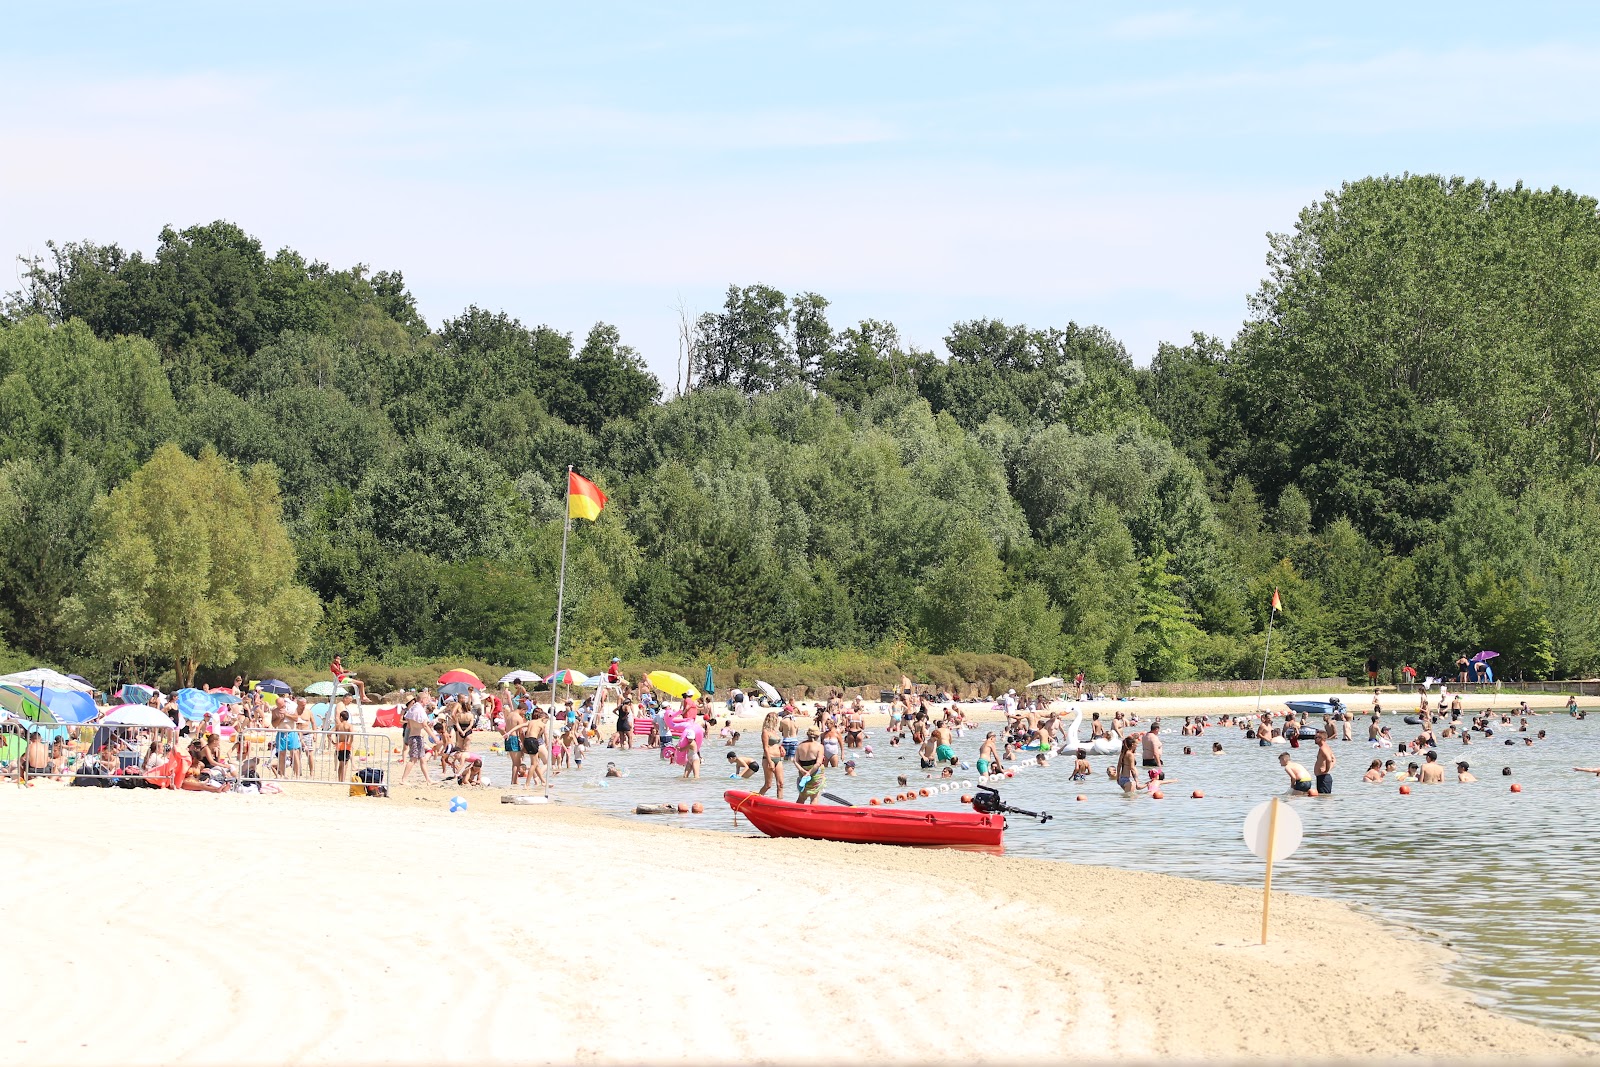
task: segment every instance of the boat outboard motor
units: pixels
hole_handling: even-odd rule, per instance
[[[977,812],[985,814],[995,814],[1000,813],[1021,815],[1037,819],[1041,824],[1050,821],[1053,817],[1046,813],[1021,809],[1004,802],[994,787],[979,785],[972,801],[972,806]]]

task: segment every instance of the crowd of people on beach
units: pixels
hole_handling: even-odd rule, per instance
[[[1328,797],[1335,789],[1336,743],[1353,742],[1361,732],[1372,751],[1392,750],[1396,758],[1373,757],[1360,781],[1428,784],[1477,781],[1466,758],[1450,761],[1441,754],[1449,744],[1530,747],[1546,739],[1526,701],[1511,709],[1467,709],[1461,695],[1441,686],[1435,702],[1425,691],[1403,720],[1416,734],[1399,739],[1383,720],[1385,693],[1374,687],[1368,723],[1335,697],[1316,718],[1298,711],[1186,716],[1175,736],[1158,719],[1143,724],[1130,701],[1084,716],[1075,701],[1088,696],[1080,680],[1065,692],[1023,695],[1009,689],[989,705],[999,724],[968,740],[982,714],[945,691],[921,692],[909,685],[883,695],[874,709],[863,696],[831,696],[804,707],[793,700],[734,689],[721,705],[691,690],[674,699],[643,680],[631,685],[615,659],[597,689],[574,702],[518,684],[429,687],[401,695],[395,707],[400,733],[398,786],[445,784],[539,789],[565,771],[581,771],[593,750],[654,749],[686,779],[701,777],[705,745],[722,741],[729,778],[753,780],[760,775],[759,793],[813,804],[825,792],[830,774],[853,778],[866,757],[914,757],[919,775],[947,779],[971,770],[984,777],[1024,761],[1039,767],[1070,760],[1072,782],[1096,777],[1091,756],[1110,756],[1103,775],[1128,797],[1155,790],[1167,781],[1167,744],[1180,744],[1184,753],[1224,754],[1226,735],[1262,748],[1285,747],[1276,755],[1290,793]],[[49,739],[33,731],[11,772],[20,780],[59,778],[81,784],[174,788],[198,792],[273,791],[276,781],[368,782],[356,767],[356,739],[368,737],[362,689],[317,703],[285,691],[266,691],[242,678],[213,694],[232,699],[195,720],[184,716],[176,698],[153,692],[147,703],[171,721],[171,729],[93,724]],[[492,784],[483,771],[486,751],[506,756],[508,781]],[[876,747],[867,719],[872,712],[888,716]],[[630,773],[613,758],[600,774],[608,779]],[[746,732],[756,735],[753,757],[738,751]],[[1565,709],[1575,718],[1585,717],[1573,696]],[[1304,763],[1297,751],[1305,744],[1315,751]],[[759,728],[738,729],[759,715]]]

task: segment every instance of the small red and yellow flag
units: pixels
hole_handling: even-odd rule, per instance
[[[595,521],[609,498],[592,482],[569,470],[568,507],[569,518],[582,519]]]
[[[1271,605],[1271,609],[1273,613],[1281,612],[1282,608],[1278,589],[1275,588],[1272,596]]]

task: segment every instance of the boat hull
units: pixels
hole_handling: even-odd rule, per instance
[[[786,837],[858,843],[996,849],[1001,847],[1005,818],[998,814],[799,804],[783,801],[740,790],[728,790],[723,796],[734,812],[747,818],[756,828],[769,837]]]

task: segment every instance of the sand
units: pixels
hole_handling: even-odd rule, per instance
[[[1576,1057],[1594,1055],[1596,1045],[1496,1015],[1440,983],[1444,949],[1402,939],[1338,903],[1275,894],[1272,944],[1258,945],[1260,892],[1162,876],[980,854],[784,841],[652,826],[563,806],[503,807],[493,791],[472,792],[468,812],[451,815],[437,789],[366,800],[305,786],[268,798],[41,787],[0,789],[7,839],[11,1018],[0,1063],[59,1064],[854,1062],[999,1062],[1120,1059]]]

